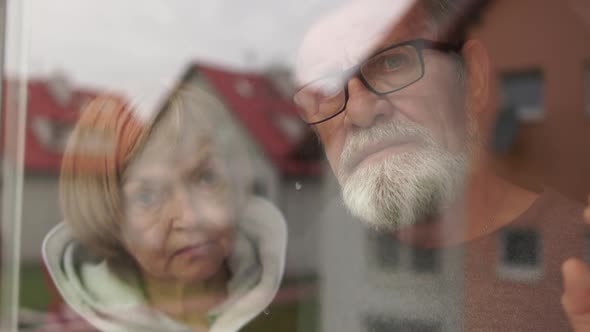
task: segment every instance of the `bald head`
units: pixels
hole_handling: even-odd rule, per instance
[[[359,61],[375,50],[376,46],[382,41],[404,16],[414,2],[413,0],[390,1],[386,0],[374,0],[362,1],[358,0],[350,2],[318,20],[308,31],[300,48],[296,64],[296,79],[299,84],[303,84],[315,78],[329,73],[346,69]]]

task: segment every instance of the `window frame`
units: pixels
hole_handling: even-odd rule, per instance
[[[501,70],[498,75],[499,95],[499,106],[503,109],[509,107],[514,107],[517,118],[520,123],[538,123],[543,121],[546,116],[546,105],[545,94],[546,88],[545,84],[546,78],[542,66],[537,66],[511,70]],[[506,91],[506,81],[511,80],[522,79],[529,80],[538,75],[539,82],[540,84],[540,94],[538,102],[539,109],[534,111],[530,111],[531,107],[524,108],[517,105],[513,105],[513,102],[509,102]]]

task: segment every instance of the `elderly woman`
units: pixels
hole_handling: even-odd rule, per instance
[[[143,116],[115,98],[103,97],[94,101],[84,110],[67,146],[63,161],[60,182],[61,201],[65,220],[47,235],[43,247],[44,259],[54,283],[69,307],[99,331],[237,331],[263,311],[275,295],[282,276],[286,243],[286,226],[281,214],[270,204],[262,199],[246,195],[247,187],[222,159],[202,112],[202,107],[215,107],[216,103],[205,94],[191,96],[185,92],[177,92],[155,117]]]

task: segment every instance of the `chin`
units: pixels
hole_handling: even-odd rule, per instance
[[[193,281],[198,280],[205,281],[213,278],[221,272],[224,267],[223,264],[223,260],[218,262],[201,262],[198,264],[192,264],[188,266],[181,266],[177,268],[177,272],[173,274],[176,275],[178,280],[187,281]]]
[[[341,182],[343,200],[351,214],[360,219],[368,225],[379,230],[391,231],[406,227],[424,223],[443,209],[452,204],[463,191],[467,167],[467,157],[462,154],[454,154],[439,150],[427,149],[423,150],[394,155],[358,168],[349,176]]]

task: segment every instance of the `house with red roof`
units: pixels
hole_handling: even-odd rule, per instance
[[[315,215],[320,209],[317,196],[321,183],[323,153],[315,136],[309,127],[300,120],[296,106],[292,103],[287,71],[253,72],[242,72],[207,64],[192,64],[185,72],[180,81],[181,86],[186,89],[197,88],[216,98],[223,106],[223,112],[204,110],[213,127],[216,134],[247,155],[249,163],[244,163],[244,168],[250,168],[253,181],[250,188],[254,193],[264,196],[274,202],[285,215],[289,228],[289,240],[286,269],[286,273],[293,275],[312,275],[316,273],[316,264],[317,228]]]
[[[91,100],[96,96],[95,92],[82,89],[74,89],[66,86],[63,78],[52,81],[40,80],[30,80],[28,84],[28,108],[29,112],[27,116],[25,159],[25,168],[29,171],[39,171],[57,174],[67,139],[77,120],[80,110]]]
[[[48,231],[62,219],[58,199],[58,179],[61,160],[67,139],[77,120],[80,111],[84,105],[98,94],[94,91],[72,87],[64,76],[57,76],[47,79],[29,79],[27,83],[27,110],[25,134],[23,198],[22,225],[23,232],[22,255],[23,263],[40,261],[41,245],[43,238]],[[4,98],[5,105],[10,105],[15,81],[7,80]],[[10,152],[6,150],[5,157],[9,157]],[[7,126],[4,118],[1,126]]]

